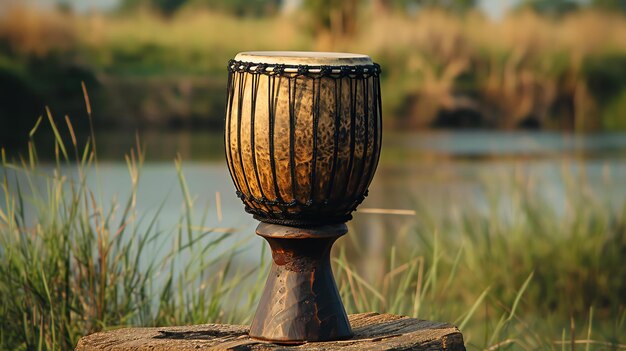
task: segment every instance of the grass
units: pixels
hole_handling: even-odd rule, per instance
[[[490,195],[488,209],[459,208],[452,201],[447,204],[448,213],[433,213],[427,203],[417,203],[418,225],[396,234],[383,276],[374,281],[367,281],[352,267],[342,251],[335,260],[337,267],[336,275],[346,304],[351,311],[380,310],[438,320],[454,321],[463,330],[468,349],[556,349],[582,343],[593,349],[624,349],[626,322],[624,255],[626,248],[626,207],[615,209],[602,200],[602,195],[590,191],[580,176],[564,170],[561,176],[567,190],[564,213],[559,213],[547,200],[547,193],[537,176],[521,172],[511,180],[511,174],[503,174],[497,183],[492,182],[499,177],[490,176],[491,184],[485,183],[483,190]],[[605,185],[608,190],[617,185],[609,182]],[[501,194],[512,194],[511,200]]]
[[[99,177],[95,139],[93,133],[85,145],[78,145],[70,120],[66,118],[66,127],[71,137],[71,144],[63,141],[57,124],[48,109],[48,118],[40,118],[31,132],[28,155],[14,162],[8,161],[2,149],[2,188],[3,201],[0,212],[0,349],[14,350],[18,349],[37,350],[72,349],[80,336],[100,330],[129,325],[165,325],[215,320],[226,322],[240,321],[241,313],[224,314],[224,302],[236,303],[236,309],[250,310],[256,296],[254,292],[245,295],[236,289],[243,279],[256,271],[231,266],[233,258],[240,254],[241,242],[224,249],[220,244],[232,233],[227,229],[213,229],[205,226],[206,216],[198,220],[192,214],[195,205],[187,190],[180,159],[176,163],[185,202],[178,224],[173,228],[159,228],[160,209],[149,219],[136,211],[136,197],[144,156],[140,143],[125,156],[131,189],[126,200],[103,203],[106,196],[88,185],[88,177]],[[45,123],[53,130],[56,161],[53,165],[39,164],[34,138],[36,130]]]
[[[76,139],[70,119],[55,119],[48,110],[31,131],[28,155],[10,161],[2,149],[0,227],[0,349],[48,350],[72,348],[81,336],[97,331],[132,325],[151,326],[214,322],[249,323],[264,283],[268,262],[267,251],[260,256],[261,265],[246,267],[238,260],[250,235],[237,234],[236,244],[225,244],[232,231],[207,227],[209,206],[198,211],[193,189],[187,186],[180,157],[174,161],[184,201],[177,225],[171,228],[160,227],[159,212],[149,218],[135,210],[145,152],[139,140],[125,158],[131,190],[124,200],[109,200],[99,189],[97,144],[93,133],[83,145]],[[626,349],[626,272],[624,261],[626,250],[626,206],[610,206],[601,193],[586,186],[585,177],[565,168],[560,176],[567,195],[562,209],[548,203],[541,179],[522,170],[484,181],[484,191],[488,195],[486,208],[461,208],[451,201],[447,212],[435,213],[427,204],[416,199],[417,225],[403,228],[395,235],[385,256],[384,275],[371,277],[350,258],[367,256],[354,236],[336,248],[332,259],[339,288],[348,313],[372,311],[387,312],[452,322],[463,330],[468,349],[494,350],[499,349]],[[55,158],[53,165],[40,162],[34,140],[37,130],[45,127],[53,129]],[[606,180],[604,192],[623,185]],[[89,120],[92,109],[86,98]]]

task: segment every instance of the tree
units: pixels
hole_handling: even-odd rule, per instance
[[[462,14],[474,8],[477,4],[477,0],[419,0],[415,2],[421,7],[429,7],[440,8],[450,12]]]
[[[425,8],[435,8],[442,9],[449,12],[460,14],[464,13],[475,8],[477,4],[477,0],[374,0],[374,6],[377,11],[392,12],[399,12],[410,13]]]
[[[472,10],[475,10],[478,4],[479,0],[372,0],[372,3],[375,13],[396,13],[413,15],[421,10],[431,8],[442,10],[454,14],[462,15]]]
[[[139,7],[149,7],[160,12],[164,15],[169,16],[173,15],[176,11],[184,5],[188,0],[123,0],[121,5],[121,9],[124,10],[133,9]]]
[[[189,0],[190,5],[207,8],[216,11],[231,14],[238,16],[261,16],[272,15],[278,12],[279,9],[282,2],[281,0]]]
[[[186,0],[152,0],[153,6],[154,6],[160,10],[166,15],[171,15],[174,13],[188,1]]]
[[[580,8],[580,4],[574,0],[527,0],[518,6],[518,10],[529,9],[539,14],[547,15],[551,16],[558,17],[563,15],[577,10]]]
[[[592,6],[598,8],[605,10],[612,11],[619,11],[626,12],[626,0],[592,0],[591,3]]]
[[[317,35],[325,32],[340,37],[348,37],[354,35],[357,30],[357,25],[358,10],[361,0],[305,0],[304,4],[304,8],[311,16],[313,23],[313,28]]]
[[[124,9],[134,8],[142,6],[148,6],[158,11],[167,16],[173,15],[178,10],[185,6],[191,6],[205,8],[216,11],[230,14],[238,16],[259,16],[275,14],[280,6],[281,0],[123,0],[122,7]]]

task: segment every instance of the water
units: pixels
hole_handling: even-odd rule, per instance
[[[349,236],[361,249],[360,253],[349,252],[351,261],[361,266],[362,270],[374,272],[382,267],[390,247],[400,241],[408,228],[420,222],[425,211],[434,216],[447,216],[467,210],[488,211],[489,190],[502,200],[501,216],[512,215],[506,205],[510,189],[506,185],[513,177],[528,182],[528,186],[541,187],[537,191],[559,212],[563,211],[567,188],[563,182],[563,174],[584,175],[590,189],[609,199],[609,206],[623,206],[626,196],[626,134],[603,134],[579,135],[539,132],[508,132],[471,132],[385,133],[381,160],[368,197],[354,215]],[[156,221],[162,230],[174,232],[185,221],[180,217],[185,204],[173,159],[180,154],[186,182],[194,204],[193,217],[198,221],[206,215],[204,226],[219,233],[225,228],[235,228],[236,232],[222,245],[223,249],[247,237],[246,254],[240,257],[241,264],[252,265],[259,261],[264,241],[252,235],[257,222],[244,212],[242,203],[236,198],[223,156],[222,136],[218,133],[169,133],[147,132],[140,135],[148,156],[141,172],[137,197],[137,214],[148,219],[153,218],[162,205]],[[125,201],[130,191],[130,177],[123,156],[135,143],[134,134],[105,133],[96,136],[100,158],[98,174],[93,171],[88,180],[106,204]],[[427,204],[413,215],[394,215],[370,213],[383,209],[416,210],[416,203]],[[219,211],[215,196],[221,197]]]

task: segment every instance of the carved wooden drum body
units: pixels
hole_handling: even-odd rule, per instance
[[[313,226],[346,222],[352,213],[365,197],[376,168],[380,152],[382,134],[379,67],[366,55],[334,53],[288,52],[249,52],[239,54],[228,64],[229,76],[225,132],[226,158],[239,197],[243,200],[247,212],[263,222],[294,226]]]

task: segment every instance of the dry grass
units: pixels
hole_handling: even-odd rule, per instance
[[[4,14],[0,14],[0,41],[7,43],[11,50],[19,54],[26,55],[31,55],[44,56],[52,51],[59,50],[67,50],[71,48],[76,44],[77,36],[76,26],[80,24],[76,17],[57,12],[49,12],[35,11],[29,8],[14,6],[7,10]]]
[[[317,38],[307,25],[307,15],[302,13],[268,18],[239,18],[203,10],[185,10],[168,19],[146,11],[117,16],[98,14],[81,16],[16,7],[0,16],[0,41],[6,42],[14,54],[43,56],[53,53],[87,68],[98,77],[161,76],[224,76],[224,63],[240,50],[330,50],[366,52],[381,63],[384,71],[383,87],[386,115],[396,117],[392,122],[401,126],[428,127],[438,123],[443,113],[452,112],[455,119],[469,113],[477,117],[479,126],[512,129],[530,120],[545,128],[577,130],[589,130],[626,128],[626,118],[618,112],[626,109],[625,81],[607,92],[590,87],[590,82],[598,75],[626,80],[610,69],[618,69],[626,56],[626,16],[590,11],[575,12],[557,20],[543,17],[529,11],[512,14],[500,21],[493,21],[478,13],[471,13],[462,18],[444,12],[431,10],[422,12],[413,17],[390,14],[384,15],[363,11],[358,33],[351,37]],[[612,55],[620,60],[612,68],[601,63]],[[586,69],[592,60],[600,61],[593,72]]]
[[[584,130],[598,128],[603,124],[599,117],[601,108],[587,86],[587,76],[583,71],[585,59],[626,52],[626,16],[588,11],[571,14],[559,20],[548,19],[532,12],[512,14],[497,23],[475,12],[462,19],[444,12],[431,11],[420,13],[413,18],[394,16],[372,16],[363,22],[363,33],[356,41],[339,44],[344,49],[369,52],[386,63],[386,73],[394,76],[386,81],[386,89],[404,94],[389,94],[386,103],[395,106],[405,105],[408,124],[420,127],[432,125],[441,110],[465,108],[478,111],[494,126],[510,129],[515,127],[527,117],[537,118],[542,125]],[[573,105],[572,111],[558,111],[564,99]]]
[[[237,50],[237,46],[255,49],[279,49],[286,45],[291,47],[297,44],[299,37],[294,23],[285,18],[273,19],[240,19],[236,20],[226,15],[204,11],[179,13],[174,19],[166,19],[155,15],[149,12],[139,12],[131,16],[109,17],[95,16],[88,19],[89,29],[83,38],[85,42],[94,47],[105,47],[125,42],[152,43],[168,47],[174,50],[187,50],[191,49],[210,50]]]

